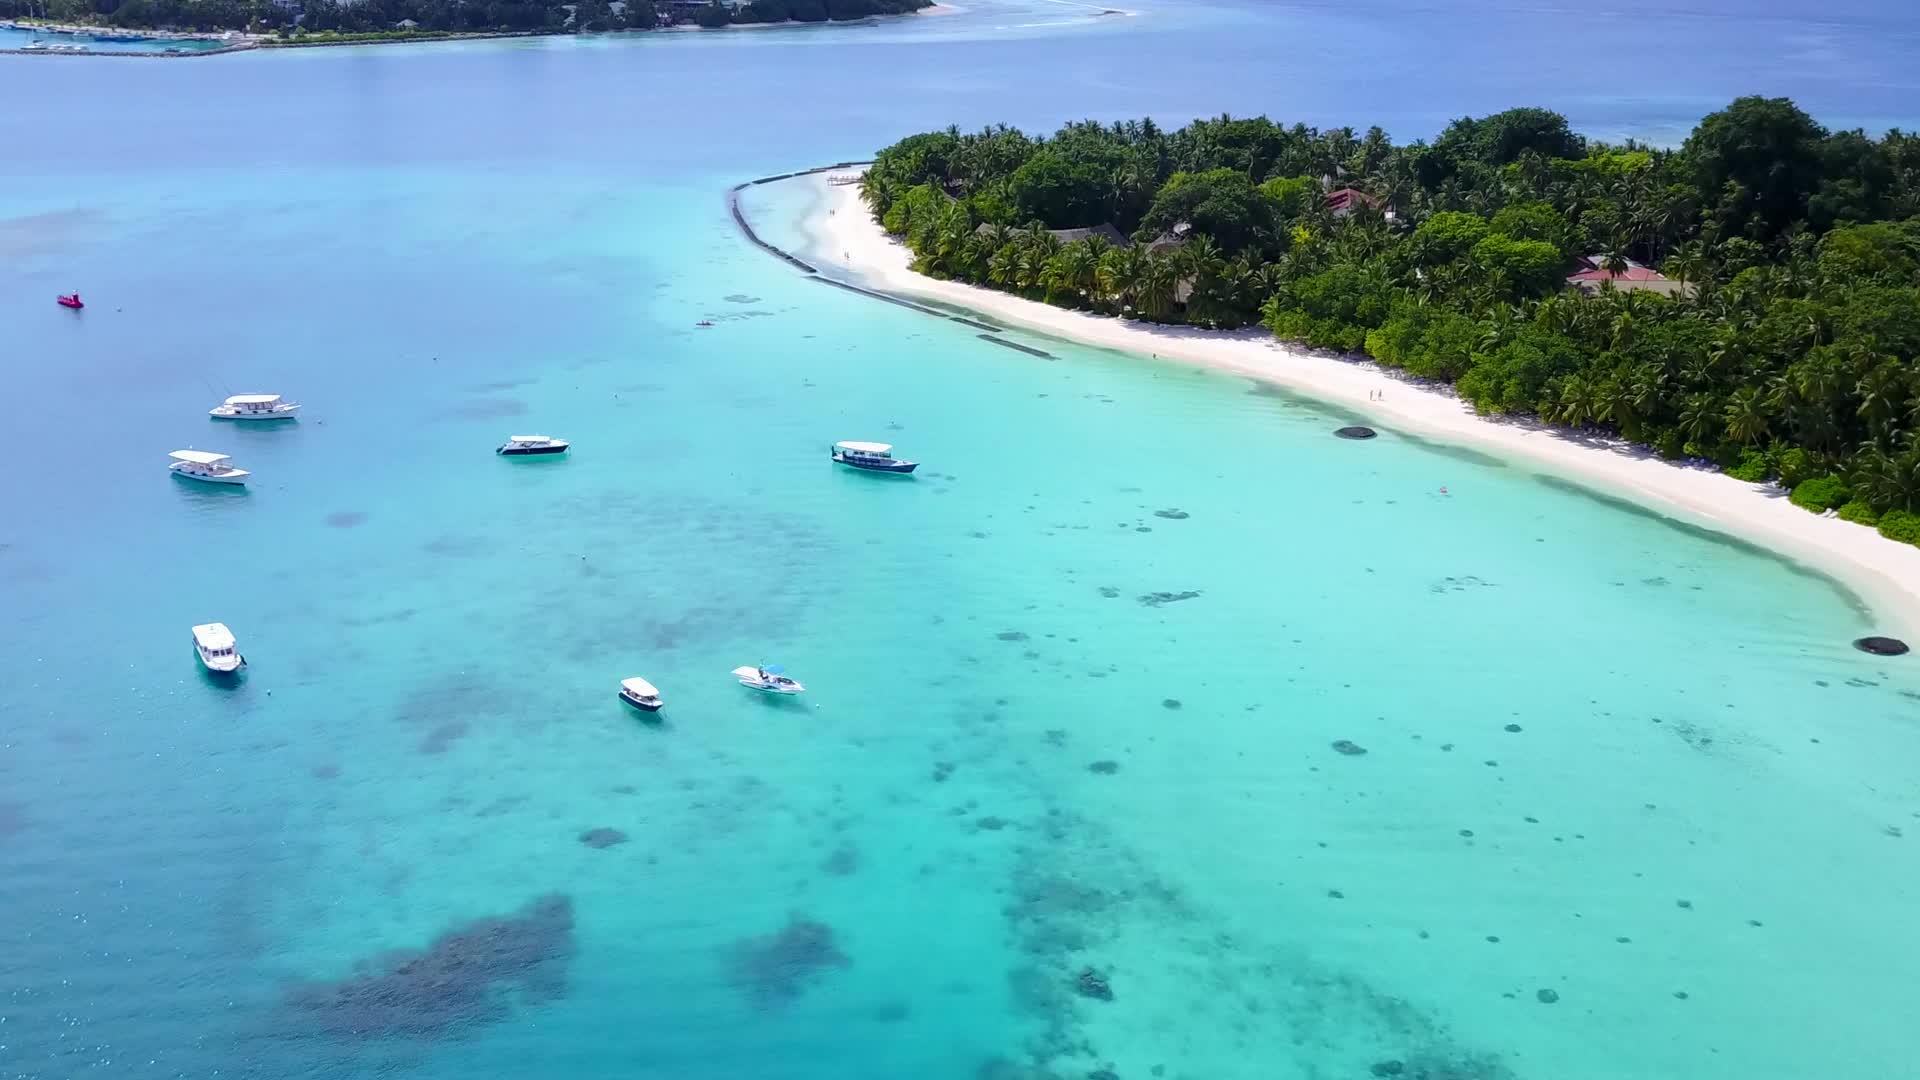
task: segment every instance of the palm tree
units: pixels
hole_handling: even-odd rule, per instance
[[[1166,260],[1176,277],[1175,294],[1176,301],[1182,284],[1187,290],[1186,302],[1190,321],[1218,325],[1225,308],[1222,277],[1227,267],[1221,250],[1210,236],[1200,234],[1193,236]]]
[[[1694,393],[1687,398],[1679,414],[1679,430],[1688,443],[1698,446],[1705,446],[1716,438],[1723,409],[1711,393]]]
[[[1855,390],[1859,402],[1855,413],[1867,424],[1869,436],[1877,441],[1890,441],[1899,434],[1895,426],[1898,421],[1900,407],[1907,397],[1906,379],[1902,367],[1896,359],[1889,358],[1873,368],[1858,383]]]
[[[1138,286],[1138,307],[1141,313],[1152,321],[1165,321],[1173,310],[1180,281],[1179,273],[1169,259],[1149,254],[1146,259],[1146,265]]]
[[[1727,401],[1724,412],[1725,427],[1728,437],[1742,446],[1752,445],[1770,430],[1771,420],[1767,413],[1759,388],[1752,386],[1743,386],[1736,389]]]
[[[1099,288],[1124,310],[1138,309],[1141,288],[1145,280],[1149,256],[1144,246],[1137,243],[1108,251],[1102,258],[1097,277]]]
[[[1010,243],[995,250],[988,262],[987,277],[990,282],[1009,289],[1018,289],[1020,268],[1018,263],[1020,251],[1018,245]]]
[[[1096,302],[1097,274],[1101,254],[1108,245],[1102,238],[1091,236],[1067,246],[1049,260],[1043,282],[1051,302],[1065,296],[1077,304],[1090,301]]]
[[[953,204],[943,217],[933,236],[931,250],[938,265],[948,274],[954,274],[957,263],[961,261],[967,245],[974,235],[974,226],[971,216],[962,204]]]
[[[1868,447],[1856,460],[1854,469],[1849,479],[1856,492],[1878,511],[1901,510],[1912,512],[1920,509],[1920,444],[1896,455],[1890,454],[1878,447]]]
[[[1566,377],[1561,384],[1551,419],[1571,427],[1582,428],[1597,417],[1598,400],[1594,387],[1578,374]]]
[[[885,212],[887,202],[885,186],[876,169],[870,168],[862,174],[859,184],[859,194],[870,210],[877,215]]]
[[[1662,265],[1662,271],[1683,285],[1692,282],[1698,282],[1707,265],[1704,253],[1697,245],[1688,245],[1675,250]]]

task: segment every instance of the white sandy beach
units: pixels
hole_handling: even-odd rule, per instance
[[[1263,379],[1377,419],[1379,425],[1482,449],[1609,493],[1618,493],[1679,519],[1707,526],[1767,547],[1837,578],[1859,594],[1881,622],[1878,632],[1920,637],[1920,547],[1889,541],[1871,528],[1809,513],[1791,504],[1778,487],[1741,482],[1715,471],[1673,464],[1631,445],[1531,423],[1483,419],[1447,389],[1423,387],[1369,363],[1353,362],[1287,348],[1262,329],[1222,332],[1153,325],[1071,311],[966,284],[929,278],[911,271],[905,246],[885,234],[860,200],[857,185],[831,186],[822,173],[786,182],[819,187],[819,209],[803,226],[814,247],[811,256],[823,273],[887,291],[961,305],[1001,321],[1093,345],[1221,369]]]

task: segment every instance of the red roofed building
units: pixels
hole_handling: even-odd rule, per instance
[[[1626,260],[1625,268],[1616,272],[1605,269],[1606,256],[1602,255],[1587,255],[1579,258],[1567,279],[1568,284],[1588,294],[1599,292],[1604,284],[1610,282],[1616,290],[1638,290],[1655,292],[1665,295],[1684,295],[1690,291],[1684,283],[1668,278],[1657,271],[1631,260]]]
[[[1324,197],[1325,206],[1335,219],[1346,218],[1362,205],[1378,209],[1384,207],[1384,200],[1349,187],[1345,187],[1329,191]],[[1388,208],[1383,211],[1383,216],[1390,221],[1396,218],[1395,212]]]

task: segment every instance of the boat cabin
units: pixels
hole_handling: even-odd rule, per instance
[[[268,419],[288,416],[300,407],[296,404],[284,401],[280,394],[244,394],[227,397],[221,405],[212,410],[212,414],[219,417],[245,419]]]
[[[836,453],[844,456],[878,460],[891,460],[893,448],[891,444],[861,441],[842,441],[836,443],[834,448]]]
[[[232,672],[244,663],[244,658],[238,653],[236,640],[230,630],[222,623],[211,623],[192,626],[192,632],[196,649],[203,664],[210,670],[218,672]]]
[[[917,463],[893,458],[893,446],[885,443],[849,440],[838,442],[832,448],[831,457],[834,462],[861,470],[884,473],[911,474],[917,467]]]
[[[501,446],[497,448],[496,453],[511,456],[559,454],[565,452],[570,445],[566,440],[538,434],[529,435],[513,435]]]
[[[629,703],[645,711],[658,711],[664,703],[657,688],[644,679],[635,677],[622,680],[620,696]]]

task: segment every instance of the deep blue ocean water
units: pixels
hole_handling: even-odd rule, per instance
[[[1363,1077],[1398,1060],[1402,1076],[1507,1078],[1899,1076],[1910,1070],[1920,683],[1913,664],[1854,653],[1874,601],[1758,550],[1483,456],[1392,434],[1363,445],[1328,438],[1340,412],[1238,379],[1047,341],[1051,362],[983,344],[967,328],[814,284],[739,239],[722,196],[738,180],[851,157],[926,127],[1239,112],[1431,135],[1451,116],[1531,102],[1562,108],[1587,132],[1668,140],[1736,93],[1791,94],[1832,126],[1913,124],[1916,16],[1899,4],[1340,5],[1144,2],[1126,19],[1051,0],[976,0],[961,14],[863,27],[332,50],[166,62],[0,57],[0,422],[16,455],[0,498],[0,1078],[525,1077]],[[882,437],[928,464],[908,483],[832,470],[827,442]],[[162,474],[167,451],[219,448],[256,473],[246,492],[196,489]],[[258,431],[206,420],[220,395],[275,390],[307,403],[298,424]],[[199,674],[186,628],[214,618],[235,628],[252,668],[232,685]],[[812,689],[796,703],[753,698],[726,671],[781,660]],[[529,428],[574,439],[570,461],[506,462],[490,448]],[[664,724],[643,724],[612,696],[635,673],[668,694]],[[783,239],[805,207],[760,188],[746,208]],[[76,318],[50,299],[77,287],[90,303]]]

